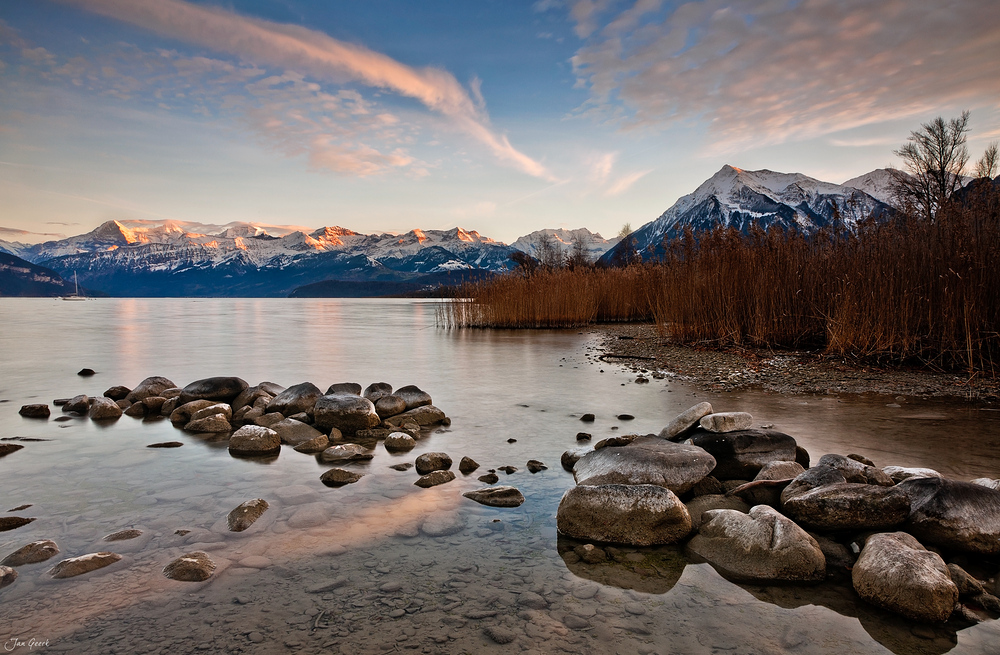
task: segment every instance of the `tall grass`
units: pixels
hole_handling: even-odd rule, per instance
[[[864,224],[853,232],[821,232],[810,237],[778,231],[753,230],[748,234],[722,228],[696,236],[689,233],[667,246],[663,260],[616,269],[584,268],[516,273],[465,288],[465,298],[444,307],[438,323],[450,327],[538,328],[579,326],[594,322],[654,320],[664,334],[679,342],[708,342],[721,345],[816,349],[857,359],[899,364],[914,363],[944,369],[963,369],[996,375],[1000,356],[1000,202],[994,189],[940,209],[934,221],[903,213],[889,222]]]

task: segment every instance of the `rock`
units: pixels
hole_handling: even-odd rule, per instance
[[[538,460],[529,460],[526,465],[526,466],[530,473],[534,474],[547,469],[548,467]]]
[[[277,412],[287,417],[300,412],[312,413],[316,401],[323,395],[319,388],[310,382],[303,382],[289,387],[270,400],[266,409],[266,413]]]
[[[702,402],[684,411],[659,432],[659,437],[668,440],[674,440],[693,427],[704,417],[713,413],[713,409],[711,404],[707,402]]]
[[[230,512],[227,517],[227,521],[228,529],[233,532],[241,532],[249,528],[270,507],[267,501],[262,499],[252,499],[241,504]]]
[[[332,487],[338,487],[356,482],[362,478],[364,474],[339,468],[331,468],[321,475],[320,480],[324,485]]]
[[[277,433],[282,443],[290,445],[294,447],[306,442],[314,440],[319,437],[325,437],[325,435],[311,426],[291,418],[285,418],[269,426],[266,426]]]
[[[1000,480],[988,478],[978,478],[971,481],[972,484],[977,484],[995,490],[1000,489]]]
[[[231,406],[225,403],[214,403],[191,413],[190,421],[194,421],[213,416],[218,415],[224,416],[227,422],[231,421],[232,415],[232,410]]]
[[[523,591],[519,594],[517,604],[520,606],[535,610],[544,610],[548,608],[549,604],[544,597],[537,593],[532,591]]]
[[[165,390],[176,388],[175,384],[167,378],[156,376],[145,378],[130,392],[126,395],[125,399],[132,403],[141,402],[145,397],[156,396],[164,396]]]
[[[120,418],[123,413],[121,408],[112,399],[103,397],[93,399],[89,409],[89,415],[92,420],[100,421],[101,420],[112,420]]]
[[[904,528],[922,542],[956,550],[990,555],[1000,553],[1000,491],[972,483],[933,477],[907,479],[894,487],[909,497],[911,512]]]
[[[906,494],[895,487],[886,487],[857,483],[840,483],[816,488],[794,496],[781,504],[783,512],[804,527],[825,531],[842,530],[885,530],[901,525],[910,514],[910,501]]]
[[[392,387],[390,384],[383,382],[377,382],[369,385],[364,389],[362,396],[374,403],[381,398],[392,395]]]
[[[823,486],[846,483],[846,480],[840,471],[828,466],[815,466],[798,475],[781,493],[780,502],[785,503],[792,497]]]
[[[289,419],[295,420],[308,425],[311,425],[313,421],[309,413],[303,412],[299,412],[299,413],[288,416]]]
[[[294,451],[306,454],[315,454],[320,453],[327,449],[330,445],[329,439],[325,434],[321,434],[313,439],[294,446]]]
[[[446,483],[454,480],[456,476],[453,472],[445,470],[435,470],[420,477],[414,484],[419,487],[426,488]]]
[[[510,486],[500,486],[496,487],[489,487],[463,493],[463,496],[481,504],[494,507],[517,507],[524,503],[525,499],[523,495],[517,488]]]
[[[267,456],[276,454],[280,451],[281,441],[276,431],[268,428],[250,425],[241,427],[229,438],[229,451],[232,455],[245,456]]]
[[[478,469],[480,465],[476,461],[469,457],[465,456],[460,460],[459,470],[463,475],[468,475]]]
[[[85,413],[89,411],[90,399],[87,395],[82,394],[73,397],[66,403],[62,407],[62,411],[67,412],[76,412]]]
[[[18,549],[0,561],[0,565],[15,567],[46,561],[60,552],[55,542],[50,540],[38,540],[30,543]]]
[[[592,413],[585,413],[579,418],[583,422],[594,422],[596,419],[595,415]]]
[[[0,443],[0,457],[4,457],[12,453],[24,448],[24,446],[19,444],[5,443]]]
[[[452,465],[452,460],[450,456],[442,452],[431,452],[419,455],[414,463],[418,474],[424,475],[437,470],[448,470]]]
[[[269,413],[266,413],[254,419],[254,424],[263,427],[271,428],[273,426],[285,420],[284,415],[278,412],[273,412]]]
[[[49,572],[51,578],[61,579],[78,576],[110,565],[122,559],[121,555],[114,553],[103,551],[59,561]]]
[[[683,494],[711,472],[716,465],[715,459],[704,450],[696,446],[673,443],[655,436],[637,438],[627,445],[619,447],[605,447],[583,456],[573,467],[574,477],[579,485],[597,485],[618,484],[631,485],[652,484],[667,488],[677,494]]]
[[[122,399],[123,400],[114,401],[115,403],[123,412],[131,406],[126,400]]]
[[[608,447],[619,447],[628,445],[640,437],[638,434],[628,434],[630,435],[613,436],[598,441],[593,447],[594,450],[599,450]]]
[[[697,431],[690,436],[690,441],[693,445],[703,448],[717,460],[717,467],[710,473],[718,479],[753,479],[764,465],[773,461],[796,461],[796,444],[794,438],[778,431],[761,429],[750,429],[738,431],[719,433]]]
[[[177,407],[179,403],[179,396],[174,398],[167,399],[161,407],[160,415],[163,416],[169,417],[172,413]]]
[[[413,385],[408,385],[396,390],[394,394],[404,400],[406,404],[406,410],[408,411],[421,406],[432,405],[432,400],[430,395]]]
[[[767,505],[779,510],[781,506],[781,492],[790,484],[788,479],[782,480],[756,480],[738,486],[727,491],[726,495],[738,498],[751,506],[762,505]]]
[[[944,622],[949,618],[959,597],[958,589],[951,579],[948,570],[940,556],[926,549],[911,535],[901,532],[875,534],[868,539],[852,571],[852,579],[855,590],[864,600],[890,611],[917,621]]]
[[[502,466],[497,468],[499,471],[503,471],[505,474],[510,475],[519,470],[513,466]]]
[[[692,531],[697,531],[702,523],[704,513],[711,510],[724,509],[737,511],[745,514],[750,511],[751,506],[739,498],[725,495],[714,494],[699,496],[694,498],[685,504],[691,519]]]
[[[499,481],[498,475],[494,473],[488,473],[479,477],[477,480],[486,484],[494,484]]]
[[[866,464],[857,459],[834,454],[827,454],[820,458],[816,466],[827,466],[837,469],[845,478],[847,482],[870,484],[874,484],[882,486],[892,486],[895,482],[881,470]]]
[[[131,540],[139,537],[143,534],[142,530],[134,529],[126,529],[110,533],[101,539],[106,542],[113,542]]]
[[[320,429],[326,429],[337,428],[343,435],[354,435],[357,431],[376,427],[381,422],[371,401],[357,395],[342,394],[324,395],[317,399],[313,410],[315,426]]]
[[[708,510],[704,515],[704,520],[697,533],[687,545],[688,550],[708,562],[724,576],[739,581],[819,582],[825,578],[826,567],[825,558],[817,542],[792,521],[767,505],[751,508],[748,514],[728,509]]]
[[[211,559],[208,554],[202,551],[195,551],[181,556],[164,567],[163,574],[168,578],[179,581],[199,582],[208,579],[216,569],[216,565]]]
[[[0,588],[6,587],[14,582],[18,575],[17,571],[10,567],[6,566],[0,565]]]
[[[960,597],[974,597],[986,593],[986,591],[982,583],[969,574],[961,567],[953,563],[948,563],[947,568],[949,573],[949,577],[956,586]]]
[[[593,452],[593,449],[588,447],[581,447],[579,448],[571,449],[564,452],[561,457],[561,465],[566,470],[572,472],[575,465],[581,458],[589,453]]]
[[[389,466],[389,468],[394,470],[401,471],[406,471],[413,468],[413,464],[409,462],[405,462],[398,464]]]
[[[692,487],[690,491],[693,497],[705,495],[718,495],[726,492],[721,482],[713,476],[709,475],[704,478]]]
[[[113,386],[106,390],[103,395],[116,401],[126,399],[129,394],[132,390],[127,387],[118,385],[120,386]]]
[[[834,569],[850,569],[854,564],[857,558],[856,554],[846,546],[817,533],[809,533],[817,542],[826,559],[827,567],[828,572]]]
[[[380,418],[385,419],[402,413],[406,411],[406,401],[395,395],[388,395],[374,400],[376,412]]]
[[[358,443],[362,440],[367,440],[374,441],[383,440],[395,431],[387,428],[378,427],[370,429],[360,430],[355,434],[355,439]],[[401,431],[405,434],[407,432]]]
[[[82,368],[76,375],[84,377],[89,377],[94,375],[97,373],[93,369],[87,368]]]
[[[384,439],[384,446],[387,451],[392,452],[405,452],[413,449],[416,445],[415,439],[406,433],[398,432],[392,432]]]
[[[356,383],[335,383],[328,388],[325,395],[344,394],[359,396],[361,395],[362,389],[361,385]]]
[[[146,448],[173,448],[182,447],[184,444],[181,442],[172,441],[170,442],[161,442],[147,445]]]
[[[808,470],[810,467],[810,455],[806,449],[801,446],[797,445],[796,450],[795,461],[801,465],[804,469]]]
[[[25,418],[46,419],[50,416],[51,412],[48,404],[28,404],[21,406],[18,414]]]
[[[134,418],[144,418],[147,413],[147,407],[141,402],[137,402],[127,407],[124,411],[124,415]],[[120,401],[124,403],[128,401]]]
[[[184,430],[191,432],[202,433],[223,433],[232,431],[232,427],[224,414],[220,413],[203,418],[191,421],[184,426]],[[243,426],[246,427],[256,427],[254,426]]]
[[[423,405],[386,419],[385,423],[394,427],[411,422],[423,427],[444,422],[448,420],[443,411],[431,405]]]
[[[264,383],[249,387],[236,396],[231,402],[234,412],[246,407],[252,407],[259,399],[264,398],[267,404],[276,396],[286,390],[284,388],[269,382],[262,382]]]
[[[169,400],[175,398],[179,401],[181,395],[183,391],[181,388],[175,387],[171,387],[160,392],[159,395]]]
[[[574,547],[573,551],[583,562],[590,564],[600,564],[608,559],[607,553],[602,549],[592,544],[585,544]]]
[[[722,413],[714,413],[704,416],[698,421],[701,428],[710,432],[719,433],[726,433],[746,430],[752,427],[753,419],[751,414],[744,412],[724,412]]]
[[[174,426],[181,426],[185,425],[191,421],[194,414],[203,408],[212,406],[218,403],[208,400],[197,400],[189,403],[181,404],[169,413],[169,419]]]
[[[13,530],[24,526],[36,520],[35,518],[30,518],[15,516],[0,516],[0,532]]]
[[[184,404],[193,400],[204,399],[220,402],[230,403],[243,391],[249,387],[246,381],[237,377],[212,377],[195,381],[184,387],[180,396],[180,402]]]
[[[875,465],[873,461],[866,457],[862,455],[854,453],[849,453],[846,457],[853,460],[857,461],[867,466],[875,467]]]
[[[318,456],[319,461],[323,463],[337,463],[351,461],[362,461],[371,460],[374,456],[374,454],[359,444],[347,443],[333,446],[321,452]]]
[[[635,416],[630,414],[624,413],[616,416],[616,418],[622,421],[630,421],[635,419]]]
[[[517,638],[517,633],[506,626],[498,625],[488,625],[483,628],[483,633],[492,641],[497,644],[504,645],[514,642]]]
[[[598,486],[584,485],[573,487],[562,496],[557,513],[557,528],[561,534],[578,539],[643,546],[674,543],[686,537],[691,529],[691,520],[686,508],[672,491],[661,486],[644,484],[636,485],[611,484]]]
[[[591,440],[592,436],[590,433],[580,432],[576,435],[576,441],[587,441]]]
[[[796,462],[779,461],[777,462],[769,462],[763,466],[754,479],[755,481],[766,480],[790,480],[795,478],[804,472],[803,467]]]

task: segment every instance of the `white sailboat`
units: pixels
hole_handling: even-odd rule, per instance
[[[60,296],[61,300],[70,301],[83,301],[88,300],[88,298],[79,294],[79,289],[77,275],[75,271],[74,274],[75,291],[73,294],[66,296]]]

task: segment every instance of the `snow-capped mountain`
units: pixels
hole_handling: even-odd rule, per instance
[[[696,232],[723,226],[746,232],[754,225],[767,229],[774,226],[790,231],[809,233],[828,226],[841,225],[850,229],[866,218],[881,216],[892,209],[888,204],[858,188],[825,182],[797,173],[780,173],[767,170],[749,171],[727,165],[691,193],[682,197],[659,217],[634,232],[631,241],[637,251],[645,260],[662,253],[664,240],[679,237],[687,227]],[[625,244],[620,244],[602,256],[602,261],[612,263],[624,256]]]
[[[854,188],[864,192],[889,206],[894,206],[896,202],[896,195],[893,189],[894,181],[894,173],[888,169],[877,169],[863,175],[845,181],[842,186]]]
[[[583,244],[584,251],[590,262],[594,261],[619,242],[620,238],[605,239],[598,233],[592,232],[586,228],[580,228],[572,230],[561,229],[547,229],[537,230],[514,241],[509,245],[536,258],[540,257],[538,250],[544,239],[548,239],[551,246],[556,247],[565,255],[572,253],[578,241]]]

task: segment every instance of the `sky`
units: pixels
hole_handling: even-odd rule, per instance
[[[973,161],[1000,135],[1000,2],[993,0],[708,0],[684,3],[650,0],[0,0],[0,239],[30,243],[87,232],[107,220],[189,221],[219,225],[235,221],[314,228],[337,225],[363,233],[462,228],[505,242],[541,228],[588,228],[610,238],[626,223],[639,228],[726,165],[799,173],[836,183],[900,161],[892,154],[921,123],[971,110],[969,146]]]

